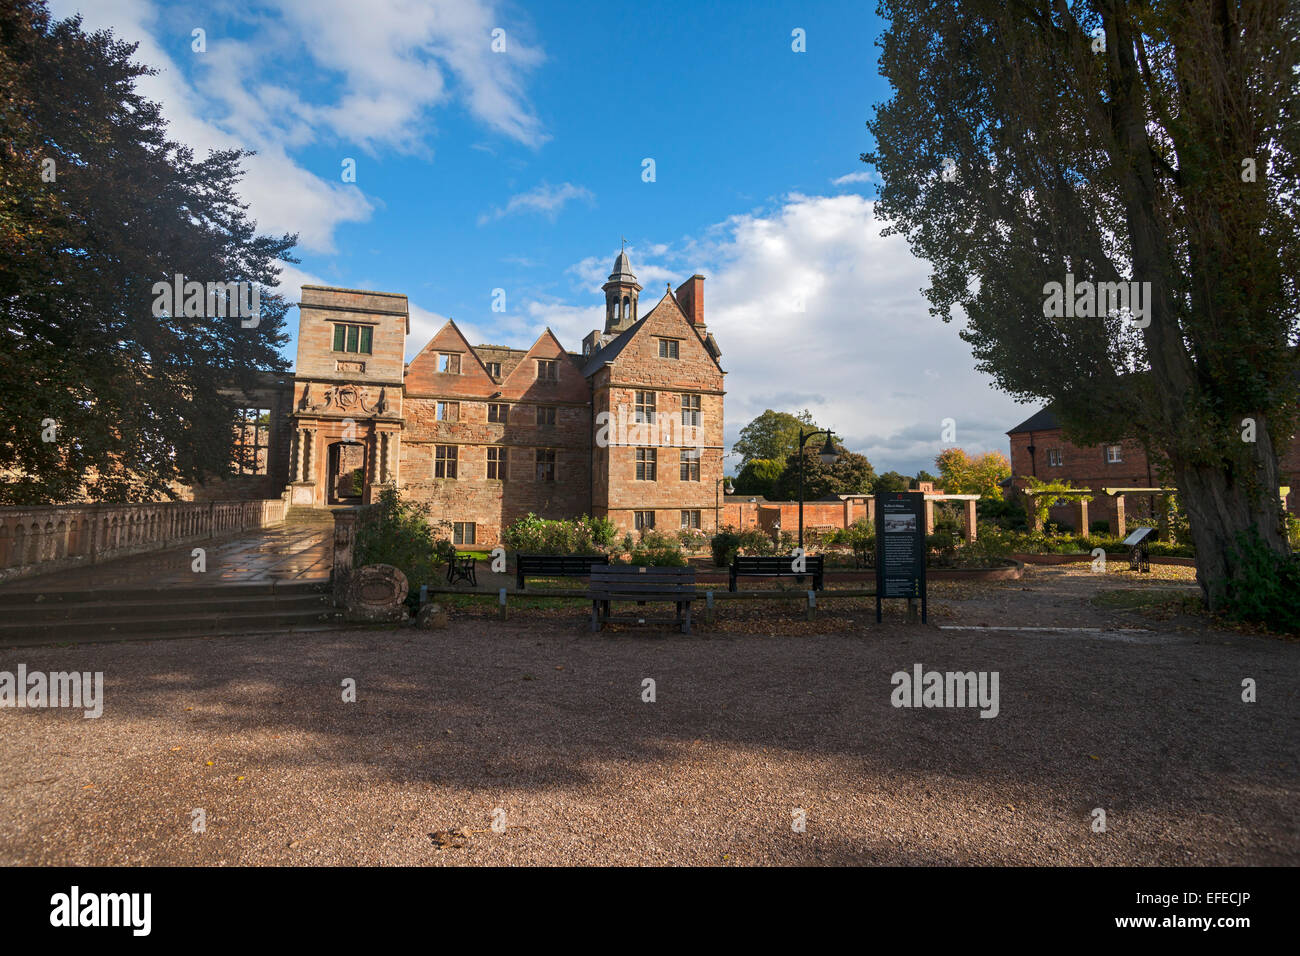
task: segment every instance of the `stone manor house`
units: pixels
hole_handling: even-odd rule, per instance
[[[236,430],[250,473],[194,490],[201,498],[274,498],[288,490],[290,505],[320,508],[369,503],[387,486],[431,504],[434,519],[451,523],[455,544],[494,546],[506,526],[531,512],[548,519],[590,515],[610,518],[620,530],[697,528],[713,531],[716,489],[722,476],[724,375],[717,343],[704,322],[702,275],[694,275],[643,313],[638,282],[623,251],[603,288],[606,299],[604,328],[585,337],[581,352],[569,352],[548,328],[527,350],[469,343],[451,320],[407,363],[404,344],[411,327],[406,295],[315,286],[302,287],[296,369],[290,378],[273,378],[245,401]]]

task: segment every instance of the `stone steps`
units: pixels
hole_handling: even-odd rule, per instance
[[[285,526],[333,526],[334,521],[333,510],[326,508],[317,508],[301,506],[291,506],[286,510]]]
[[[110,641],[144,637],[186,637],[230,634],[333,629],[342,626],[342,615],[331,605],[328,585],[319,582],[216,585],[204,587],[101,589],[58,591],[0,591],[0,647],[45,643]]]

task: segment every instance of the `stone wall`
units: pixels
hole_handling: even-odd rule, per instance
[[[0,507],[0,582],[234,534],[248,530],[278,525],[284,522],[286,503],[282,498],[252,501],[175,502],[135,504],[97,504],[21,507]]]

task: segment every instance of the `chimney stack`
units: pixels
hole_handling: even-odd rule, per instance
[[[703,297],[703,284],[706,277],[697,273],[687,280],[675,291],[674,296],[692,325],[702,333],[705,329]]]

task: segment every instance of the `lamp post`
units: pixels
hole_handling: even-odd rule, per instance
[[[715,534],[720,533],[720,491],[725,483],[727,495],[731,493],[733,488],[730,477],[724,476],[716,481],[715,486]]]
[[[798,455],[799,459],[798,534],[798,547],[803,548],[803,523],[804,487],[804,447],[807,442],[818,435],[825,434],[826,440],[818,456],[824,465],[832,465],[837,461],[839,456],[834,446],[831,432],[827,430],[816,430],[805,433],[801,427],[799,435]]]

